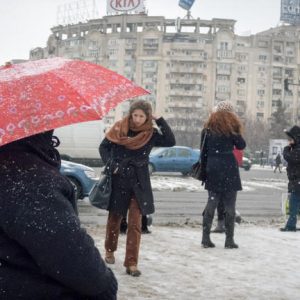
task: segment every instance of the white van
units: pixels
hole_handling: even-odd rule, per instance
[[[68,159],[84,163],[90,161],[95,161],[100,160],[99,150],[99,146],[101,142],[104,137],[104,126],[103,121],[99,120],[93,121],[80,123],[62,127],[55,130],[54,134],[59,138],[61,143],[58,149],[60,153],[64,159]]]

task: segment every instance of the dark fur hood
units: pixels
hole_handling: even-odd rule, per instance
[[[57,167],[59,169],[61,164],[60,153],[54,148],[59,145],[59,141],[57,137],[53,136],[53,130],[34,135],[8,144],[0,147],[0,154],[2,158],[6,157],[13,157],[14,153],[19,152],[32,152],[39,156],[39,157],[53,166]]]
[[[294,126],[289,130],[285,130],[285,132],[288,136],[289,137],[293,139],[294,139],[295,143],[295,144],[299,144],[300,142],[300,127],[296,125]]]

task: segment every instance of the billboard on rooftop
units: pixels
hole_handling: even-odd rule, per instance
[[[300,0],[281,0],[281,13],[280,20],[288,23],[292,25],[300,25]]]

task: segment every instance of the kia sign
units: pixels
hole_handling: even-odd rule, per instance
[[[195,0],[180,0],[179,2],[179,6],[186,10],[190,10],[190,9],[192,6]]]
[[[107,0],[107,14],[125,13],[129,12],[140,13],[145,12],[144,0]]]
[[[300,0],[281,0],[281,15],[280,20],[288,23],[294,25],[300,25]]]

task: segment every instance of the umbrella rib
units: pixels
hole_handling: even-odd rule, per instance
[[[74,94],[80,95],[79,96],[80,98],[83,103],[84,104],[90,107],[91,105],[91,103],[87,100],[85,96],[80,93],[75,87],[66,81],[64,81],[66,80],[57,74],[57,73],[51,71],[48,73],[55,73],[53,74],[63,82],[67,84],[68,88],[70,88]],[[100,115],[98,110],[95,104],[93,107],[93,109],[97,114],[100,118]]]

